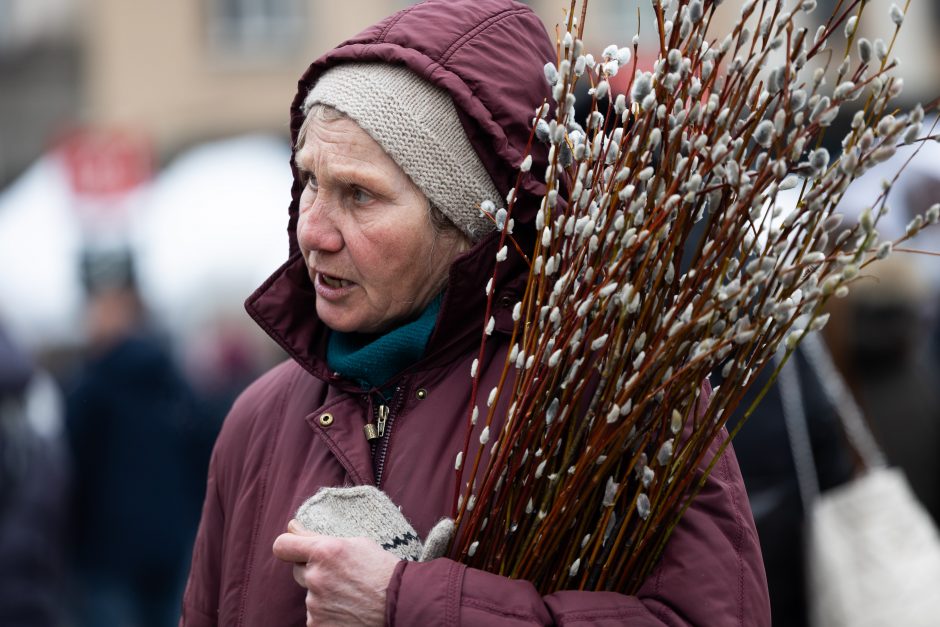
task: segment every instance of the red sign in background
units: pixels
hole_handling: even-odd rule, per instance
[[[150,180],[153,172],[152,145],[144,135],[132,131],[116,130],[82,129],[70,133],[63,138],[60,147],[73,191],[79,196],[98,198],[112,198],[121,196]]]

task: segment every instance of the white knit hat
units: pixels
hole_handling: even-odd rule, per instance
[[[484,199],[497,203],[500,195],[465,134],[453,102],[446,91],[432,85],[405,67],[379,63],[352,63],[335,66],[324,73],[306,96],[304,107],[306,114],[315,103],[329,105],[350,117],[378,143],[406,173],[436,207],[473,241],[494,228],[493,221],[481,215],[479,208]]]

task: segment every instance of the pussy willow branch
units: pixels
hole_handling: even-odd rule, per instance
[[[780,2],[749,3],[730,37],[706,43],[716,4],[697,0],[654,2],[660,54],[652,72],[642,72],[627,48],[609,47],[599,61],[582,56],[583,9],[577,26],[573,1],[564,35],[559,31],[557,67],[545,69],[557,105],[552,118],[537,110],[532,135],[549,145],[546,194],[536,220],[530,274],[513,315],[516,324],[500,379],[487,400],[485,434],[505,405],[498,400],[508,393],[508,417],[492,444],[482,438],[468,478],[458,462],[460,536],[452,554],[475,566],[529,580],[545,592],[566,587],[631,590],[642,582],[727,443],[719,438],[727,419],[781,343],[791,352],[802,336],[826,323],[822,308],[829,297],[843,295],[864,264],[891,251],[883,242],[871,253],[885,198],[875,203],[856,226],[840,229],[834,210],[850,181],[918,134],[923,108],[900,118],[885,113],[901,86],[889,76],[891,45],[876,45],[881,67],[872,70],[865,57],[853,68],[847,59],[839,66],[837,86],[829,93],[819,69],[809,83],[801,77],[837,27],[865,8],[861,2],[840,3],[811,45]],[[843,143],[846,152],[834,161],[820,148],[822,136],[841,108],[865,91],[870,93]],[[633,103],[611,96],[605,112],[596,111],[613,73],[629,69]],[[574,83],[581,74],[591,85],[591,112],[584,127],[572,120]],[[703,411],[699,405],[702,382],[718,367],[725,379]],[[799,188],[799,200],[789,213],[775,205],[778,190]],[[785,64],[769,70],[770,50],[786,45]],[[940,217],[940,205],[909,228],[912,233]],[[502,227],[507,230],[515,197],[511,193]],[[490,460],[478,483],[484,446]],[[478,415],[475,382],[470,416]],[[746,25],[753,17],[760,25],[753,36]],[[814,3],[800,0],[796,13]],[[619,120],[608,135],[607,120]]]

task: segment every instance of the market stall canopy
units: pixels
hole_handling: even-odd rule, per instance
[[[52,344],[71,344],[80,340],[82,293],[79,267],[81,242],[81,234],[63,164],[56,155],[48,155],[41,158],[0,195],[0,324],[4,324],[18,343],[30,347]]]
[[[277,137],[247,136],[201,145],[179,156],[151,182],[122,197],[120,232],[91,233],[83,219],[89,201],[74,194],[66,162],[57,151],[44,156],[0,195],[0,320],[22,344],[34,348],[81,342],[83,295],[80,259],[88,247],[128,246],[132,251],[142,296],[162,324],[175,334],[186,334],[207,317],[227,308],[241,313],[243,299],[287,258],[286,223],[291,181],[288,144]]]
[[[205,320],[224,312],[242,313],[244,299],[287,259],[287,209],[292,181],[289,166],[290,152],[286,141],[266,136],[248,136],[200,146],[181,156],[162,172],[152,185],[147,209],[134,221],[133,240],[140,286],[152,308],[171,329],[185,334]]]

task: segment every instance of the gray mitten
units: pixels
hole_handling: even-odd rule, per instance
[[[322,488],[300,506],[295,516],[296,520],[306,529],[316,533],[338,537],[366,537],[374,540],[384,549],[400,558],[412,561],[433,559],[444,555],[453,533],[453,522],[444,518],[430,531],[427,544],[423,545],[417,533],[397,507],[383,492],[372,486],[356,486],[344,488]]]

